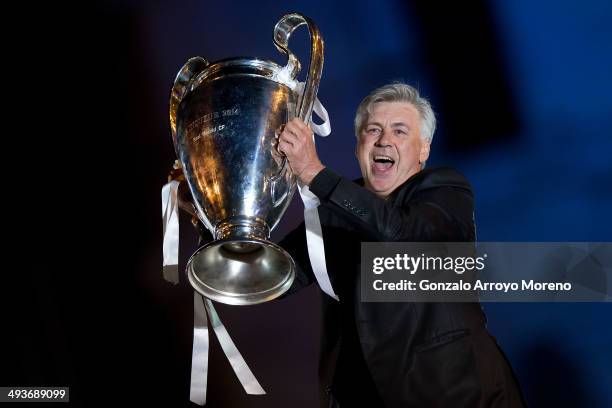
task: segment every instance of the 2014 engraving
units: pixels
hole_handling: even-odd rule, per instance
[[[239,104],[233,107],[225,110],[212,112],[206,114],[195,120],[188,125],[187,128],[188,131],[192,131],[196,127],[208,122],[214,119],[219,119],[220,117],[224,117],[239,116],[241,112]]]
[[[231,108],[219,111],[211,112],[195,120],[187,126],[187,131],[193,131],[197,127],[202,126],[208,122],[214,119],[225,118],[235,116],[239,116],[241,112],[240,107],[237,105]],[[218,125],[206,127],[200,130],[200,132],[192,138],[192,142],[196,142],[202,138],[211,134],[221,131],[226,128],[229,124],[218,124]]]

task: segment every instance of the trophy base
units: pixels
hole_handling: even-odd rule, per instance
[[[295,265],[293,260],[287,252],[277,245],[268,241],[256,239],[230,239],[213,241],[198,249],[192,256],[187,264],[187,274],[191,285],[198,292],[212,300],[231,305],[252,305],[272,300],[280,296],[288,290],[295,277]]]

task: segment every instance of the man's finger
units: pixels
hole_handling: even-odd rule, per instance
[[[308,127],[303,121],[299,120],[300,121],[291,121],[287,124],[286,128],[292,129],[291,130],[291,131],[296,132],[303,132],[303,131],[308,129]]]
[[[286,141],[281,139],[279,142],[278,146],[278,150],[284,154],[287,155],[287,153],[291,153],[293,146],[292,144]]]
[[[296,142],[298,140],[298,136],[294,133],[290,131],[287,129],[285,129],[285,130],[281,135],[279,139],[279,140],[283,140],[292,143]]]
[[[297,125],[298,127],[302,128],[307,125],[305,123],[302,119],[298,118],[294,118],[290,123],[293,123]]]
[[[295,125],[287,124],[282,134],[288,134],[292,135],[297,136],[300,131]]]
[[[306,123],[300,119],[299,119],[294,123],[302,130],[308,130],[308,125],[306,125]]]
[[[299,123],[301,124],[294,124],[294,126],[290,129],[292,133],[297,135],[300,139],[311,138],[312,138],[313,133],[309,126],[307,125],[303,122]]]

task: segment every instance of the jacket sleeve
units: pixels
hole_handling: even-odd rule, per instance
[[[390,200],[382,199],[366,189],[336,174],[326,167],[311,182],[310,189],[331,211],[348,221],[356,228],[376,241],[465,241],[474,239],[473,210],[473,196],[468,182],[457,172],[447,172],[450,178],[437,175],[424,180],[410,197],[398,204]]]

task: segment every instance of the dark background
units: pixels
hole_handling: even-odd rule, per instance
[[[211,2],[160,1],[104,2],[86,10],[80,5],[48,5],[34,15],[25,3],[23,13],[4,16],[21,22],[5,39],[27,41],[18,47],[11,76],[5,77],[5,101],[19,112],[5,124],[19,129],[6,134],[6,142],[18,142],[19,149],[7,150],[17,163],[6,175],[6,225],[17,222],[17,228],[6,229],[3,339],[8,341],[0,366],[1,386],[70,386],[72,405],[193,406],[188,402],[192,331],[192,292],[184,280],[176,288],[162,280],[160,191],[174,157],[167,117],[169,91],[177,71],[190,56],[200,55],[212,61],[232,56],[256,56],[284,63],[270,41],[273,25],[285,12],[300,11],[317,21],[325,40],[325,63],[319,96],[331,115],[333,134],[317,141],[322,162],[350,179],[360,175],[354,155],[353,115],[360,99],[375,87],[399,78],[415,85],[431,100],[440,121],[428,165],[452,165],[468,176],[476,192],[476,217],[479,241],[610,241],[612,194],[612,3],[604,0],[568,1],[473,1],[448,4],[419,1],[338,2],[306,1]],[[531,406],[612,407],[612,303],[577,304],[485,304],[491,330],[509,356]],[[246,396],[213,336],[210,358],[209,407],[314,407],[318,401],[316,377],[319,330],[317,291],[311,287],[287,299],[251,307],[217,307],[233,339],[268,395]],[[302,220],[298,196],[273,236],[277,240]],[[183,263],[195,247],[195,235],[186,217],[182,225],[181,255]],[[309,37],[300,29],[289,44],[307,61]]]

